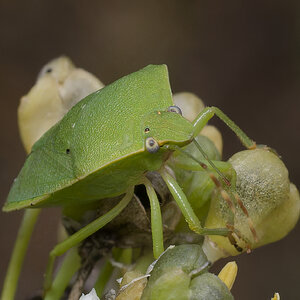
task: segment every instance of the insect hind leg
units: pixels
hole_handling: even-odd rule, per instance
[[[161,254],[164,250],[163,239],[163,228],[161,212],[160,208],[160,204],[156,193],[150,181],[145,177],[143,181],[144,186],[145,184],[147,194],[150,202],[151,212],[151,226],[153,245],[153,253],[155,258],[157,259]]]
[[[53,250],[50,252],[49,259],[45,276],[44,285],[44,291],[48,291],[51,286],[53,269],[55,260],[56,257],[61,255],[73,247],[77,245],[85,239],[103,227],[121,213],[121,212],[128,204],[131,200],[133,196],[133,186],[127,192],[120,202],[113,208],[108,212],[98,218],[75,233],[64,241],[55,246]]]
[[[199,234],[204,235],[216,235],[227,236],[230,231],[228,228],[203,228],[198,218],[194,212],[192,207],[187,198],[175,179],[171,176],[164,167],[160,172],[163,179],[166,183],[173,197],[180,209],[191,230]]]

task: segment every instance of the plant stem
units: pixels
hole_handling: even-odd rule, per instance
[[[28,246],[33,230],[35,224],[40,213],[40,209],[27,209],[24,214],[14,247],[5,279],[1,296],[1,300],[13,300],[15,295],[17,285],[24,259]]]
[[[77,246],[76,248],[72,248],[67,254],[51,286],[50,290],[48,290],[44,298],[44,300],[56,300],[61,298],[66,288],[70,282],[73,276],[80,266],[80,258],[77,251]]]

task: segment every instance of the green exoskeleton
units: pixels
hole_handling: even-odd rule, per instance
[[[178,108],[173,105],[166,66],[149,66],[137,72],[124,77],[83,99],[68,112],[63,119],[46,132],[34,145],[20,173],[14,182],[3,210],[8,211],[24,208],[35,208],[58,205],[62,206],[69,214],[77,214],[88,207],[101,205],[100,199],[109,198],[124,194],[123,198],[113,209],[70,237],[51,251],[45,283],[47,289],[50,285],[54,259],[74,246],[115,218],[127,205],[132,198],[134,186],[144,183],[150,202],[154,256],[158,257],[163,250],[162,224],[159,203],[154,189],[145,175],[150,171],[158,171],[167,185],[191,229],[199,234],[214,234],[227,236],[231,231],[227,228],[206,229],[202,227],[190,204],[178,184],[165,167],[166,162],[175,150],[192,142],[209,120],[216,114],[234,131],[247,148],[255,147],[255,143],[250,139],[225,115],[219,109],[212,107],[204,109],[191,123],[182,117]]]

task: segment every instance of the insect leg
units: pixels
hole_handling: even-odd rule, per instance
[[[235,124],[232,120],[219,109],[216,107],[207,107],[203,110],[202,110],[193,122],[194,129],[193,136],[194,137],[196,137],[204,127],[211,118],[215,115],[216,115],[233,131],[240,140],[245,147],[249,149],[255,149],[256,147],[256,143],[251,139],[242,131],[240,127]]]
[[[156,193],[149,180],[145,178],[143,184],[145,185],[147,194],[149,198],[150,202],[151,214],[151,225],[153,244],[153,250],[154,258],[156,258],[157,259],[164,250],[163,239],[163,231],[162,218],[161,213],[160,206]]]
[[[222,228],[210,229],[202,227],[199,220],[195,214],[187,198],[180,187],[175,179],[169,174],[168,174],[166,170],[161,170],[160,172],[163,179],[166,183],[174,199],[178,205],[191,230],[199,234],[206,235],[217,235],[226,236],[229,234],[230,230],[226,228]]]
[[[9,300],[14,299],[15,294],[18,281],[21,270],[28,245],[35,225],[38,217],[40,213],[40,209],[27,209],[24,214],[23,218],[17,237],[14,247],[5,279],[1,296],[1,299]]]
[[[195,161],[199,166],[200,170],[204,170],[210,178],[219,191],[220,194],[224,200],[225,200],[229,207],[231,212],[230,217],[230,221],[232,225],[233,223],[235,211],[235,206],[233,202],[225,189],[223,188],[221,183],[217,178],[214,173],[212,173],[209,169],[209,165],[208,165],[202,161],[196,158],[188,152],[183,150],[179,147],[177,146],[173,146],[172,148]],[[231,184],[229,180],[223,175],[222,171],[227,170],[228,166],[232,172],[231,172],[234,177],[234,183],[235,181],[235,177],[236,173],[235,172],[232,168],[230,164],[223,162],[213,161],[209,160],[210,164],[210,165],[213,169],[213,170],[218,172],[218,174],[221,174],[223,180],[228,187],[231,187]],[[187,162],[185,166],[185,164],[181,163],[181,167],[188,169],[189,164]]]
[[[133,196],[133,188],[130,188],[122,199],[117,205],[104,215],[98,218],[68,238],[64,241],[55,246],[53,250],[50,252],[49,259],[45,276],[44,287],[45,292],[50,288],[52,279],[52,275],[55,258],[63,254],[68,250],[75,246],[88,237],[103,227],[121,213],[121,212],[129,203]]]
[[[204,157],[207,158],[208,165],[205,163],[197,159],[192,155],[190,153],[183,150],[179,147],[175,146],[174,149],[196,161],[203,170],[205,170],[215,185],[219,192],[222,197],[226,202],[231,211],[229,223],[228,225],[234,228],[233,224],[235,212],[235,203],[239,206],[246,217],[248,225],[255,241],[257,242],[258,240],[257,234],[253,224],[253,222],[249,215],[247,208],[244,205],[237,193],[232,186],[232,182],[236,183],[236,173],[231,164],[227,162],[213,161],[210,160],[196,140],[194,139],[195,144],[198,148]],[[223,187],[219,179],[215,175],[215,174],[209,171],[209,165],[211,165],[212,171],[216,171],[219,176],[221,176],[222,180],[225,184],[227,188],[227,192]],[[229,180],[225,177],[224,173],[230,173],[231,177],[231,182]],[[183,166],[181,163],[181,167]]]

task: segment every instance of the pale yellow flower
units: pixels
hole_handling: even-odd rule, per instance
[[[280,296],[279,293],[275,293],[273,298],[270,300],[280,300]]]
[[[218,276],[221,280],[225,283],[229,290],[231,290],[236,278],[238,269],[237,265],[235,261],[233,261],[227,263],[220,272]]]

